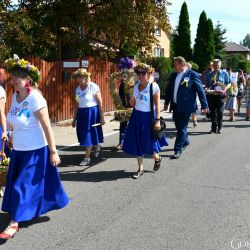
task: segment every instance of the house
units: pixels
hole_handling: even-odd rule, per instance
[[[247,48],[234,42],[230,42],[226,43],[225,51],[228,55],[235,54],[239,54],[243,55],[246,60],[250,60],[250,49]]]
[[[154,57],[167,57],[167,59],[170,55],[170,39],[171,31],[165,31],[157,27],[155,30],[155,37],[159,40],[158,44],[153,45],[153,49],[152,53]]]

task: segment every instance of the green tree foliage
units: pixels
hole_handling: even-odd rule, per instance
[[[158,72],[159,74],[159,78],[160,79],[156,80],[161,90],[161,95],[163,96],[166,89],[167,84],[170,76],[173,71],[173,62],[170,58],[160,57],[154,57],[147,60],[147,63],[153,66],[155,70],[155,72]]]
[[[154,35],[155,29],[157,27],[167,30],[170,28],[167,20],[166,10],[168,2],[164,0],[160,0],[156,1],[148,0],[143,1],[139,0],[134,1],[128,0],[112,0],[110,1],[92,1],[95,2],[92,7],[95,13],[87,22],[87,26],[90,33],[96,32],[98,36],[105,34],[106,39],[108,42],[107,46],[112,45],[120,50],[119,56],[133,55],[136,53],[140,56],[146,55],[151,49],[153,43],[158,42]]]
[[[242,42],[240,42],[241,45],[250,49],[250,33],[248,33],[245,37]]]
[[[166,13],[167,6],[169,3],[165,0],[137,0],[133,1],[127,0],[86,0],[82,1],[78,0],[19,0],[15,8],[8,1],[8,9],[5,5],[5,15],[0,17],[0,24],[4,31],[0,34],[0,38],[4,45],[9,48],[7,54],[11,54],[16,53],[22,56],[23,55],[31,54],[40,56],[41,58],[54,60],[60,58],[69,58],[87,55],[91,55],[111,57],[117,55],[116,50],[119,51],[119,55],[124,56],[137,54],[140,55],[147,54],[151,49],[152,43],[157,42],[154,36],[154,32],[156,26],[165,30],[169,29],[169,25]],[[101,47],[95,46],[98,42],[105,45]]]
[[[215,51],[214,34],[213,23],[211,19],[209,17],[207,23],[208,27],[206,28],[208,28],[207,39],[207,64],[208,62],[213,60],[215,55]]]
[[[194,46],[194,51],[193,58],[194,62],[198,64],[199,66],[199,71],[201,71],[205,70],[208,63],[210,61],[214,58],[215,51],[214,44],[214,38],[213,25],[211,19],[207,19],[206,13],[203,11],[200,16],[198,25],[197,29],[197,33]]]
[[[13,22],[13,19],[11,19],[11,12],[12,14],[11,7],[11,1],[7,0],[2,0],[4,1],[0,1],[0,61],[2,61],[8,56],[10,52],[10,48],[7,45],[5,40],[8,35],[8,24]]]
[[[226,55],[224,59],[226,66],[227,67],[233,68],[231,69],[234,71],[238,71],[238,70],[240,67],[240,63],[245,60],[244,56],[240,54],[237,53],[235,54]],[[246,69],[241,69],[244,70]]]
[[[249,74],[250,72],[250,61],[248,60],[243,60],[239,62],[238,68],[241,69],[245,72]]]
[[[182,5],[180,14],[178,26],[173,36],[173,48],[174,56],[181,56],[185,58],[187,60],[192,60],[192,56],[191,39],[190,25],[189,18],[188,10],[186,2],[185,1]]]
[[[187,62],[190,64],[191,64],[191,69],[195,71],[198,71],[199,67],[198,64],[197,64],[192,61]]]
[[[223,60],[225,56],[225,48],[227,40],[228,39],[224,36],[226,33],[227,32],[225,28],[223,30],[222,25],[219,21],[218,21],[214,28],[214,35],[215,53],[215,58],[217,58]]]

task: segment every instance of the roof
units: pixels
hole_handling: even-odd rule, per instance
[[[228,52],[250,52],[250,49],[247,48],[234,42],[230,42],[226,43],[225,51]]]

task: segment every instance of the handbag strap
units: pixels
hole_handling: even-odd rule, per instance
[[[150,103],[151,117],[153,123],[154,121],[154,116],[153,101],[153,83],[151,83],[150,86]]]

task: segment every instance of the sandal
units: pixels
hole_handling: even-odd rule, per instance
[[[15,233],[16,233],[20,230],[19,229],[18,225],[10,225],[1,233],[0,234],[0,239],[8,240],[9,239],[14,237]]]
[[[138,170],[137,172],[133,174],[132,178],[135,179],[137,179],[144,174],[144,170]]]
[[[118,151],[122,150],[122,144],[118,144],[116,147],[116,151]]]
[[[94,154],[94,155],[96,159],[99,155],[101,150],[101,146],[99,145],[97,145],[95,149]]]
[[[156,159],[154,165],[153,170],[155,171],[159,170],[161,163],[162,158],[159,154],[159,158],[157,161]]]

